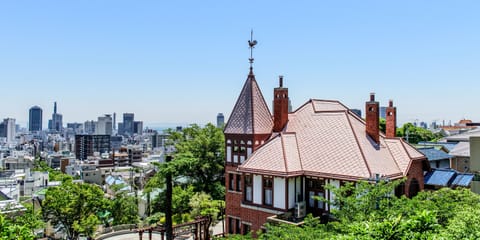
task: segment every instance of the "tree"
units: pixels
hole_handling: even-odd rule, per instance
[[[36,230],[40,229],[44,227],[44,222],[42,221],[41,212],[39,209],[37,210],[34,209],[33,204],[24,203],[24,207],[26,208],[26,211],[9,216],[7,215],[8,220],[13,223],[26,228],[30,230],[30,231],[34,236]]]
[[[170,164],[175,168],[172,177],[182,176],[187,178],[194,187],[196,192],[204,192],[209,194],[215,199],[224,199],[224,137],[222,131],[211,123],[202,128],[194,124],[186,128],[179,132],[171,130],[167,131],[170,135],[169,140],[169,144],[175,145],[175,152],[173,156],[173,160]]]
[[[50,221],[55,226],[59,226],[63,228],[69,239],[78,239],[80,234],[84,234],[87,236],[92,237],[96,228],[101,223],[96,214],[108,209],[108,203],[103,197],[103,191],[99,186],[88,184],[74,183],[71,178],[64,178],[60,186],[49,188],[46,193],[42,206],[43,217],[45,221]]]
[[[408,142],[410,143],[417,144],[418,142],[425,141],[436,141],[443,137],[441,133],[434,133],[427,129],[425,129],[421,127],[417,127],[415,126],[411,123],[405,123],[402,127],[398,128],[397,129],[396,133],[398,137],[402,137],[407,138],[408,135]]]
[[[0,239],[5,240],[26,240],[35,239],[35,237],[28,227],[14,223],[5,218],[1,213],[0,215]]]
[[[210,195],[203,192],[196,193],[190,200],[189,204],[192,209],[191,214],[194,217],[208,217],[207,227],[205,228],[209,229],[211,224],[218,218],[218,214],[221,213],[222,209],[225,205],[225,202],[222,200],[213,200]],[[206,239],[209,239],[209,236],[205,236]]]
[[[117,191],[114,198],[112,199],[109,212],[111,212],[113,220],[112,224],[115,225],[128,224],[132,224],[137,223],[139,219],[138,216],[138,205],[136,204],[136,200],[135,196],[128,195],[128,192],[124,191]]]
[[[454,189],[444,188],[437,191],[425,191],[410,199],[403,196],[399,198],[392,194],[392,190],[402,182],[394,181],[392,182],[381,182],[374,184],[359,181],[356,185],[350,184],[337,189],[328,186],[335,194],[335,200],[330,202],[335,210],[331,212],[336,220],[321,225],[318,219],[307,216],[302,227],[284,224],[275,225],[267,224],[265,233],[259,233],[258,239],[371,239],[389,239],[393,240],[414,239],[480,239],[480,196],[467,189]],[[228,236],[232,239],[245,239],[241,236]]]

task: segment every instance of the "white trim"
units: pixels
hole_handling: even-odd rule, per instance
[[[254,225],[250,222],[243,221],[240,223],[251,226]]]
[[[254,206],[242,204],[240,206],[243,208],[251,209],[252,210],[261,211],[267,213],[274,214],[276,215],[284,213],[284,211],[279,211],[265,208],[261,207]]]
[[[234,219],[241,220],[241,218],[236,216],[231,215],[227,215],[228,218],[233,218]]]
[[[236,174],[236,175],[240,175],[242,174],[236,171],[227,171],[227,173]]]
[[[241,196],[242,192],[232,191],[234,190],[228,190],[228,193],[240,194]]]

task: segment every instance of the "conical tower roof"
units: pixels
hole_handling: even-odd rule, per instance
[[[250,72],[239,96],[227,123],[224,132],[227,134],[269,134],[272,132],[273,124],[272,116],[254,76],[253,72],[251,67]]]

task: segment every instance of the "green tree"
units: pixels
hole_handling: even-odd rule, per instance
[[[5,240],[26,240],[35,239],[35,237],[28,227],[21,225],[17,224],[6,219],[3,215],[4,214],[0,214],[0,239]]]
[[[207,228],[209,228],[211,224],[215,222],[225,206],[225,202],[222,200],[213,200],[209,194],[202,192],[198,193],[194,193],[196,194],[191,197],[189,204],[191,208],[191,213],[192,217],[207,217],[209,221],[207,223]],[[206,239],[210,238],[207,234]]]
[[[34,235],[36,230],[43,228],[45,224],[42,220],[41,212],[40,209],[34,210],[33,205],[28,203],[25,203],[23,204],[26,209],[26,211],[25,211],[20,214],[16,214],[9,216],[8,217],[10,221],[17,225],[22,226],[30,230],[30,232]]]
[[[127,224],[132,224],[137,223],[139,219],[138,216],[138,206],[136,203],[136,197],[128,194],[128,192],[124,191],[117,191],[114,197],[111,202],[110,208],[110,212],[113,219],[112,225],[116,225]]]
[[[398,128],[396,132],[398,137],[404,137],[406,140],[408,134],[408,142],[410,143],[417,144],[418,142],[425,141],[436,141],[443,137],[444,136],[440,133],[434,133],[427,129],[425,129],[421,127],[417,127],[415,126],[411,123],[405,123],[402,127]]]
[[[258,239],[377,239],[389,239],[393,240],[414,239],[480,239],[480,196],[467,189],[454,189],[445,188],[435,191],[425,191],[410,199],[404,196],[397,198],[392,193],[393,189],[402,181],[394,181],[392,182],[381,182],[374,184],[359,182],[355,185],[349,184],[337,189],[328,186],[335,194],[335,200],[330,203],[334,206],[332,213],[336,221],[332,221],[326,224],[320,224],[318,220],[311,217],[307,217],[302,227],[283,224],[276,225],[268,224],[266,233],[259,233]],[[230,239],[251,239],[251,236],[229,236]]]
[[[171,130],[167,131],[170,135],[169,139],[169,143],[175,146],[175,152],[173,156],[173,160],[170,164],[176,169],[172,176],[181,176],[186,177],[190,184],[194,186],[196,192],[204,192],[209,194],[215,199],[224,199],[224,137],[221,129],[210,123],[202,128],[195,124],[188,127],[179,132]]]
[[[49,188],[46,193],[42,206],[43,217],[45,221],[50,221],[55,226],[60,226],[63,228],[69,239],[78,239],[80,234],[84,234],[87,236],[92,237],[96,228],[101,223],[96,214],[108,209],[108,203],[103,197],[103,192],[101,188],[95,185],[89,184],[74,183],[71,178],[65,178],[60,186]]]

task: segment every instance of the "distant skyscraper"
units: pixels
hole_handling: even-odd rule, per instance
[[[15,119],[11,118],[8,118],[4,119],[3,123],[5,134],[6,139],[7,143],[13,143],[15,139],[16,133],[16,128]]]
[[[123,123],[121,122],[118,123],[117,133],[121,135],[125,134],[124,133]]]
[[[113,130],[117,130],[116,125],[117,127],[116,122],[116,114],[114,111],[113,116]]]
[[[143,134],[143,122],[141,121],[134,121],[134,131],[132,131],[136,134],[141,135]]]
[[[224,124],[224,117],[223,113],[218,113],[217,116],[217,127],[219,128],[223,128]]]
[[[49,130],[58,132],[63,130],[63,117],[61,114],[57,113],[57,104],[58,103],[54,102],[54,111],[52,115],[52,118],[53,119],[49,120]]]
[[[124,113],[123,116],[123,133],[126,135],[133,135],[134,131],[134,114],[132,113]]]
[[[386,108],[388,107],[383,107],[385,106],[381,107],[380,108],[379,114],[380,118],[384,118],[385,120],[386,116]]]
[[[96,124],[95,134],[106,135],[112,135],[112,131],[113,127],[112,128],[113,122],[112,124],[112,119],[111,115],[106,114],[105,116],[99,117],[98,116],[97,126]]]
[[[359,109],[349,109],[359,117],[361,118],[362,117],[361,114],[362,116],[362,111]]]
[[[32,132],[41,131],[42,129],[42,120],[43,112],[41,108],[37,106],[34,106],[30,108],[29,113],[29,131]]]
[[[84,124],[84,132],[87,134],[93,134],[95,133],[96,123],[96,122],[92,120],[93,121],[86,121]]]

